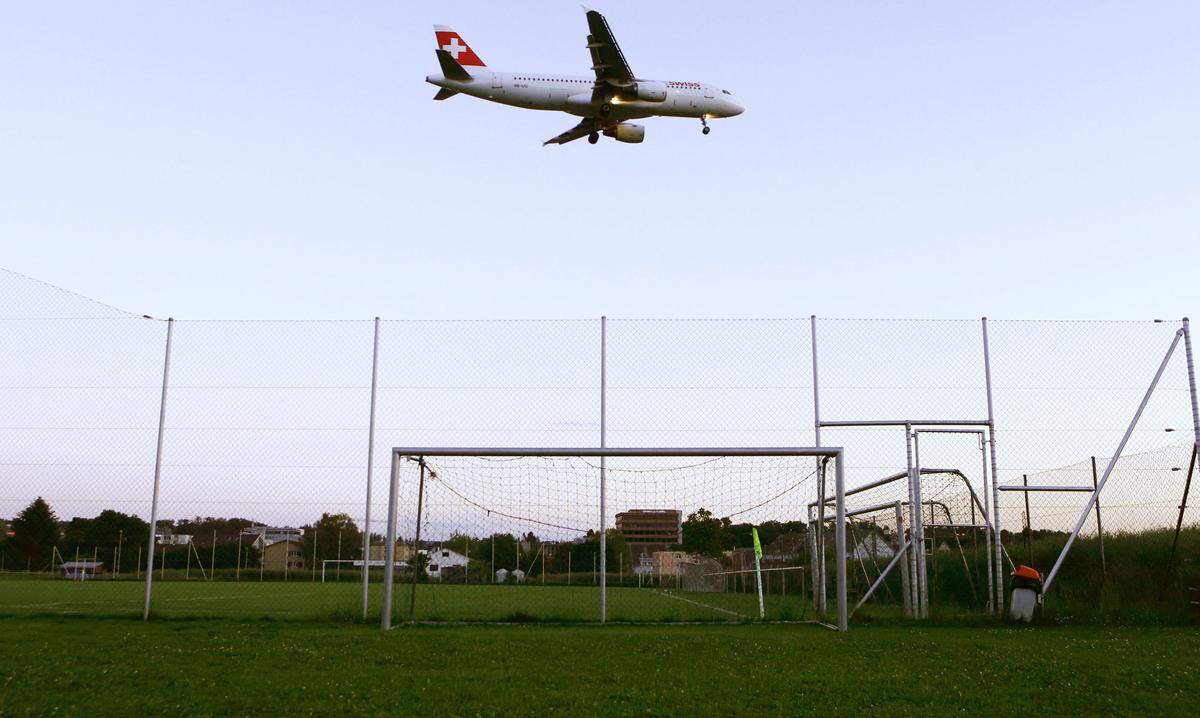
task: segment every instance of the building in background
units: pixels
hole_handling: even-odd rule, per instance
[[[676,509],[633,509],[616,514],[615,526],[625,539],[627,544],[646,544],[664,546],[676,545],[682,542],[682,512]]]
[[[386,559],[386,544],[372,544],[370,547],[370,560],[373,565],[378,565],[382,566]],[[412,549],[409,544],[397,539],[395,546],[394,561],[408,561],[412,555]]]
[[[274,527],[263,525],[248,527],[243,533],[255,536],[252,543],[255,548],[262,550],[264,546],[269,546],[280,541],[289,540],[298,542],[302,540],[302,529],[287,527]]]
[[[272,543],[268,543],[263,551],[263,568],[268,571],[303,570],[304,566],[302,544],[299,539],[281,539]]]
[[[468,557],[449,549],[439,548],[431,550],[421,550],[420,553],[428,556],[428,562],[425,569],[426,573],[431,579],[440,580],[448,569],[459,567],[465,568],[469,562]]]
[[[673,509],[633,509],[615,514],[615,527],[625,540],[628,557],[628,565],[632,566],[635,574],[649,575],[662,573],[660,560],[658,554],[671,551],[674,546],[682,543],[682,511]]]

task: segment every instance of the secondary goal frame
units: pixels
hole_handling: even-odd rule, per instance
[[[836,559],[837,631],[848,631],[844,449],[840,447],[733,447],[617,448],[586,447],[572,448],[457,447],[394,447],[391,451],[384,570],[384,580],[380,626],[385,631],[392,628],[392,614],[400,468],[402,460],[430,457],[599,457],[599,531],[602,541],[607,523],[605,499],[606,470],[605,463],[606,458],[669,457],[723,457],[727,456],[764,457],[809,457],[833,459],[835,472],[835,537]],[[606,589],[607,573],[602,563],[599,582],[600,610],[600,623],[606,622]],[[424,495],[419,491],[418,500]]]

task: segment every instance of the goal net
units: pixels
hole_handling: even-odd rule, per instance
[[[979,613],[987,611],[992,583],[988,514],[983,497],[963,470],[951,468],[920,468],[921,511],[915,511],[908,474],[905,470],[845,491],[847,569],[850,595],[855,598],[849,611],[884,617],[912,616],[924,593],[926,600]],[[832,534],[833,500],[827,498],[826,531],[815,540]],[[816,500],[807,507],[816,524],[821,523]],[[811,576],[815,583],[821,583],[820,565],[815,565]],[[918,541],[924,541],[924,558],[915,551]],[[832,561],[832,553],[815,549]],[[1011,567],[1012,561],[1005,555],[1005,565]],[[913,530],[919,521],[921,530],[919,534]]]
[[[840,472],[840,450],[819,448],[757,449],[398,449],[393,450],[387,540],[392,556],[386,563],[382,624],[388,628],[392,621],[599,622],[821,620],[811,606],[807,506],[814,493],[818,461],[825,461],[830,476]],[[761,553],[755,553],[754,532],[758,534]],[[838,619],[835,600],[829,621]]]

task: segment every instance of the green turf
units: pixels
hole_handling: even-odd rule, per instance
[[[313,620],[354,620],[361,616],[361,587],[357,583],[190,581],[155,582],[153,612],[164,617],[270,618]],[[427,621],[517,621],[582,622],[599,620],[599,593],[595,586],[487,585],[418,584],[415,617]],[[0,615],[53,615],[140,616],[145,584],[134,581],[99,579],[84,582],[26,579],[16,576],[0,581]],[[694,593],[672,589],[612,587],[608,588],[608,617],[617,621],[741,621],[757,618],[757,599],[754,593]],[[764,600],[768,620],[806,618],[805,602],[796,596],[767,595]],[[411,585],[396,585],[395,600],[397,618],[408,618]],[[374,584],[369,599],[376,611],[381,601],[381,586]]]
[[[400,628],[385,634],[368,626],[286,621],[158,621],[62,616],[0,618],[4,658],[0,665],[0,715],[338,715],[817,715],[826,716],[961,715],[1195,715],[1200,637],[1194,630],[1174,628],[1030,628],[869,627],[842,634],[806,625],[553,626],[424,626]]]

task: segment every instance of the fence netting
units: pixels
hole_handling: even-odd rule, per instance
[[[1193,616],[1200,541],[1194,483],[1193,419],[1184,345],[1178,342],[1093,507],[1086,488],[1100,484],[1182,322],[987,321],[995,445],[992,453],[982,321],[917,321],[876,319],[404,321],[175,321],[163,407],[167,321],[127,313],[16,275],[1,273],[0,488],[0,611],[141,614],[148,551],[155,551],[152,611],[157,615],[362,619],[365,572],[367,618],[379,616],[391,447],[566,448],[608,447],[845,447],[849,602],[862,618],[904,615],[903,565],[934,613],[990,611],[993,585],[1020,563],[1048,572],[1082,518],[1081,530],[1046,600],[1046,610],[1075,615],[1133,605],[1159,616]],[[416,615],[427,620],[593,620],[599,612],[598,584],[606,583],[611,620],[737,620],[756,618],[759,583],[771,619],[813,618],[833,597],[833,533],[832,478],[815,459],[610,459],[603,518],[607,554],[599,566],[600,483],[595,459],[442,459],[428,482],[421,540],[416,540],[415,462],[401,475],[397,582],[417,583]],[[160,411],[164,410],[158,525],[149,527]],[[998,526],[1004,551],[999,572],[989,558],[988,531]],[[925,568],[895,553],[920,536]],[[764,555],[755,568],[751,528],[758,530]],[[919,468],[920,502],[915,505],[909,466]]]

